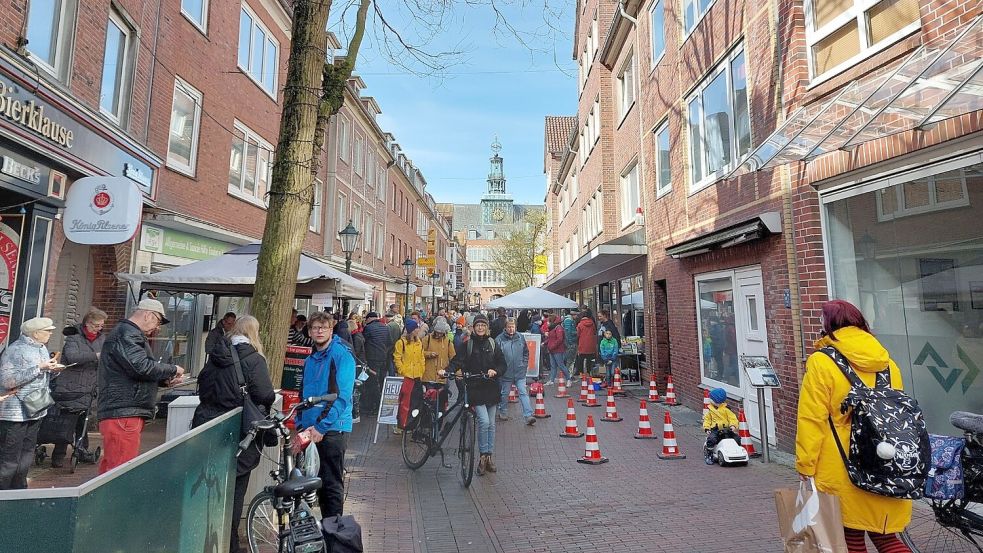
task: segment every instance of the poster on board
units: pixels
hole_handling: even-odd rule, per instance
[[[377,423],[373,443],[376,443],[378,436],[380,425],[394,425],[398,424],[399,395],[404,379],[402,376],[387,376],[383,384],[379,409],[377,415]]]
[[[542,337],[540,334],[526,333],[521,333],[526,343],[529,353],[529,357],[526,375],[526,378],[539,378],[540,374],[540,356],[542,344]]]

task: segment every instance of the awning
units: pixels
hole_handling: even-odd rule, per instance
[[[728,178],[795,161],[809,160],[833,150],[849,150],[869,141],[914,129],[926,129],[945,120],[983,109],[983,15],[979,15],[948,40],[924,44],[898,64],[879,73],[866,75],[846,85],[832,99],[800,108],[748,156],[744,163],[733,171]]]
[[[714,249],[722,249],[761,238],[770,234],[781,233],[781,217],[779,212],[767,212],[747,221],[716,230],[666,248],[667,255],[677,259],[706,253]]]
[[[644,230],[642,229],[599,245],[593,248],[545,284],[543,288],[553,291],[560,290],[605,271],[647,255],[648,249],[644,242]]]
[[[510,309],[521,309],[525,308],[536,309],[574,309],[579,306],[575,301],[535,286],[530,286],[521,290],[488,302],[487,307],[491,309],[503,308]]]

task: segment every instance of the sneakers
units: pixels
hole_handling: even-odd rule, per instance
[[[526,418],[526,425],[531,426],[533,426],[536,422],[536,418],[532,416],[530,416]]]
[[[477,474],[480,476],[484,475],[487,469],[488,463],[488,454],[481,454],[479,460],[477,468]]]
[[[551,380],[544,384],[544,386],[551,386],[555,384],[555,381]]]
[[[509,419],[509,417],[508,416],[501,413],[500,412],[497,416],[499,421],[508,421]]]
[[[394,426],[393,429],[392,433],[395,435],[401,435],[403,432],[404,431],[397,426]]]
[[[487,472],[496,473],[497,469],[493,461],[492,454],[486,454],[485,459],[485,467]]]

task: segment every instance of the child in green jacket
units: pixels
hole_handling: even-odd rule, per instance
[[[606,367],[606,385],[612,385],[613,381],[614,370],[620,370],[620,366],[618,357],[620,353],[620,344],[613,336],[611,330],[605,330],[603,338],[600,342],[599,347],[601,363]]]

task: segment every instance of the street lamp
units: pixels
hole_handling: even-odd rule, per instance
[[[435,269],[431,275],[432,284],[431,289],[432,305],[431,318],[436,314],[437,308],[436,288],[436,284],[440,277],[440,273]]]
[[[350,275],[351,267],[351,260],[353,252],[355,251],[360,233],[352,224],[352,220],[349,220],[348,225],[338,233],[342,246],[342,250],[345,254],[346,258],[346,265],[345,272]]]
[[[413,270],[414,264],[408,256],[402,264],[405,280],[404,312],[408,314],[409,312],[409,278]]]

